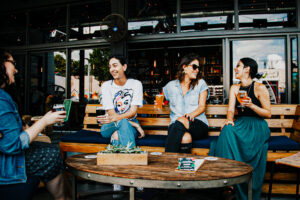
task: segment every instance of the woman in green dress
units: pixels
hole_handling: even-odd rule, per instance
[[[257,71],[258,66],[255,60],[248,58],[241,58],[234,70],[235,78],[240,80],[240,83],[232,85],[230,89],[228,110],[227,113],[227,119],[222,127],[222,130],[219,137],[211,143],[210,151],[209,154],[215,156],[231,159],[247,163],[253,167],[253,200],[259,200],[260,198],[262,185],[263,183],[266,165],[268,145],[268,140],[270,136],[270,131],[267,123],[264,118],[271,118],[270,101],[269,94],[267,88],[263,84],[253,81],[253,78],[259,78]],[[236,190],[237,189],[235,196],[237,200],[247,199],[247,193],[248,183],[246,183],[237,185]],[[237,109],[238,114],[234,117],[236,109]]]

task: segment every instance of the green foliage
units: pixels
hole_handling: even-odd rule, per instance
[[[91,66],[91,74],[94,75],[97,80],[101,81],[105,81],[109,79],[110,77],[109,69],[108,67],[108,63],[110,55],[110,50],[108,49],[93,49],[93,52],[89,54],[90,56],[90,58],[88,60]]]
[[[104,81],[109,79],[110,75],[108,65],[108,63],[110,55],[110,50],[108,49],[100,49],[96,48],[98,49],[93,49],[92,53],[90,53],[90,57],[91,58],[87,59],[91,68],[90,74],[95,76],[96,79],[100,81]],[[62,55],[59,54],[55,55],[54,60],[55,72],[59,72],[62,76],[66,76],[66,60]],[[80,69],[80,63],[79,61],[71,60],[71,74],[77,76],[79,75]],[[84,74],[87,75],[88,73],[88,65],[84,65]]]
[[[65,76],[66,72],[66,59],[61,55],[57,54],[56,56],[55,54],[54,61],[55,72],[59,72],[62,76]]]
[[[127,146],[115,145],[111,145],[109,144],[104,151],[101,151],[101,153],[117,153],[134,154],[139,154],[146,153],[146,152],[141,150],[140,147],[130,147],[132,143],[128,143]]]

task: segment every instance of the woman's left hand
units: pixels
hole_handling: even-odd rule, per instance
[[[253,100],[249,97],[248,96],[246,100],[242,100],[243,104],[243,106],[248,107],[250,108],[253,104],[252,101]]]
[[[194,117],[193,116],[192,117],[190,113],[186,113],[185,115],[184,113],[184,117],[190,121],[194,121]]]

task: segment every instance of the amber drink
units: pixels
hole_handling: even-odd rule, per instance
[[[237,95],[237,98],[243,110],[244,106],[243,105],[243,100],[247,100],[248,98],[247,91],[243,90],[240,90]]]
[[[160,95],[156,95],[156,101],[155,108],[158,109],[162,109],[162,108],[164,97],[163,95],[159,94]]]

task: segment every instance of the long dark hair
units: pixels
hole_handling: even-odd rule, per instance
[[[189,65],[192,61],[197,60],[200,64],[200,60],[198,55],[193,53],[187,55],[182,58],[180,63],[178,67],[177,76],[177,78],[180,82],[183,81],[184,77],[184,71],[183,66],[185,65]],[[192,90],[198,83],[198,80],[201,79],[201,73],[200,68],[196,79],[191,80],[191,83],[190,86]]]
[[[257,79],[261,78],[262,75],[257,73],[258,71],[258,66],[257,62],[253,59],[248,57],[246,57],[239,60],[244,64],[244,67],[250,67],[250,72],[249,74],[252,79],[255,78],[259,78]]]
[[[9,83],[9,79],[7,75],[5,66],[4,65],[5,61],[7,61],[11,55],[8,51],[2,50],[0,50],[0,86],[5,85],[5,88]]]

